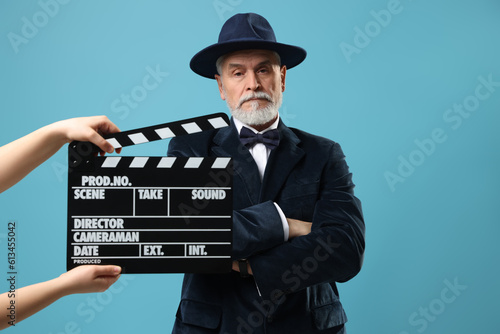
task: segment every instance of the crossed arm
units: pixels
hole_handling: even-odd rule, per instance
[[[286,218],[289,228],[289,240],[294,238],[300,236],[308,235],[311,231],[312,223],[300,220],[290,218]],[[238,261],[233,261],[232,265],[232,269],[235,271],[240,272],[239,265]],[[247,263],[247,270],[250,275],[254,275],[253,274],[251,267],[249,263]]]
[[[303,211],[309,212],[313,221],[307,222],[287,217],[290,230],[289,241],[279,240],[279,214],[273,214],[274,206],[270,203],[261,203],[235,213],[236,220],[234,226],[233,258],[248,258],[247,270],[252,273],[263,297],[270,299],[273,292],[289,293],[322,283],[347,281],[358,273],[362,265],[364,249],[364,233],[365,229],[360,201],[352,194],[354,185],[340,146],[333,144],[327,162],[322,170],[318,194],[315,203],[303,205],[300,193],[292,203],[287,199],[277,199],[284,213],[296,211],[294,206],[301,206]],[[239,272],[238,263],[233,263],[233,269]],[[271,236],[274,230],[275,237]]]
[[[312,149],[316,151],[312,159],[302,161],[300,168],[295,169],[296,175],[290,177],[308,183],[305,189],[298,184],[288,188],[287,196],[274,199],[285,215],[290,228],[288,241],[284,240],[283,226],[280,214],[271,200],[233,211],[233,260],[248,259],[247,269],[253,276],[264,298],[269,298],[273,291],[291,292],[322,283],[347,281],[358,273],[362,265],[364,250],[364,235],[365,229],[360,201],[353,194],[354,185],[343,152],[338,144],[328,141],[323,141]],[[169,143],[168,156],[203,156],[210,155],[210,148],[204,145],[206,140],[198,141],[177,138]],[[314,259],[312,273],[304,273],[300,271],[310,259]],[[235,271],[239,271],[239,264],[235,260],[232,267]],[[315,157],[325,157],[318,161]],[[305,216],[309,221],[302,221]],[[297,193],[290,194],[291,190]]]

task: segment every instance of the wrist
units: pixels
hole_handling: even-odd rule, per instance
[[[60,276],[45,282],[46,286],[45,285],[44,290],[49,291],[51,291],[51,294],[54,298],[59,299],[72,293],[71,290],[69,282],[62,277]]]
[[[53,142],[61,146],[71,141],[67,133],[67,129],[63,126],[62,121],[58,121],[58,122],[53,123],[46,126],[40,129],[46,131],[46,135],[51,143],[52,142]]]
[[[79,293],[78,288],[79,287],[78,278],[73,275],[67,274],[71,272],[71,271],[62,274],[53,280],[57,286],[61,295],[61,297],[64,296]]]
[[[299,235],[298,231],[298,227],[295,220],[293,219],[287,218],[287,220],[289,227],[289,238],[291,239]]]

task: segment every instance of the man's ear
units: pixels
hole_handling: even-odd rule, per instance
[[[220,94],[222,100],[226,100],[226,99],[223,88],[222,84],[222,80],[221,76],[216,74],[215,77],[215,78],[217,82]]]
[[[283,65],[280,70],[281,74],[281,87],[283,93],[285,91],[285,87],[286,71],[286,67],[287,66]]]

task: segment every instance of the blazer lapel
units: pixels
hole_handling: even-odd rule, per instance
[[[298,162],[299,162],[305,153],[298,145],[300,143],[300,139],[287,127],[280,121],[278,127],[280,134],[280,143],[278,147],[271,152],[266,166],[260,198],[259,202],[263,202],[269,200],[274,200],[286,181],[290,173]]]
[[[221,156],[232,157],[234,170],[233,187],[233,192],[244,192],[249,202],[245,203],[235,203],[239,206],[244,207],[251,205],[259,204],[259,196],[261,189],[261,183],[258,168],[252,156],[247,148],[241,144],[236,128],[231,118],[231,126],[220,129],[213,139],[214,144],[211,151],[217,156]],[[241,193],[237,195],[241,199]]]

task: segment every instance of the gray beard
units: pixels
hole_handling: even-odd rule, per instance
[[[233,109],[227,102],[227,104],[232,116],[247,125],[261,125],[269,122],[276,118],[278,111],[281,106],[282,102],[282,94],[280,93],[276,101],[272,101],[268,94],[262,93],[253,93],[255,94],[247,95],[239,100],[238,107]],[[263,108],[259,108],[258,105],[259,105],[258,101],[251,101],[251,110],[246,111],[241,108],[242,103],[253,97],[261,97],[265,98],[270,102],[268,106]]]

